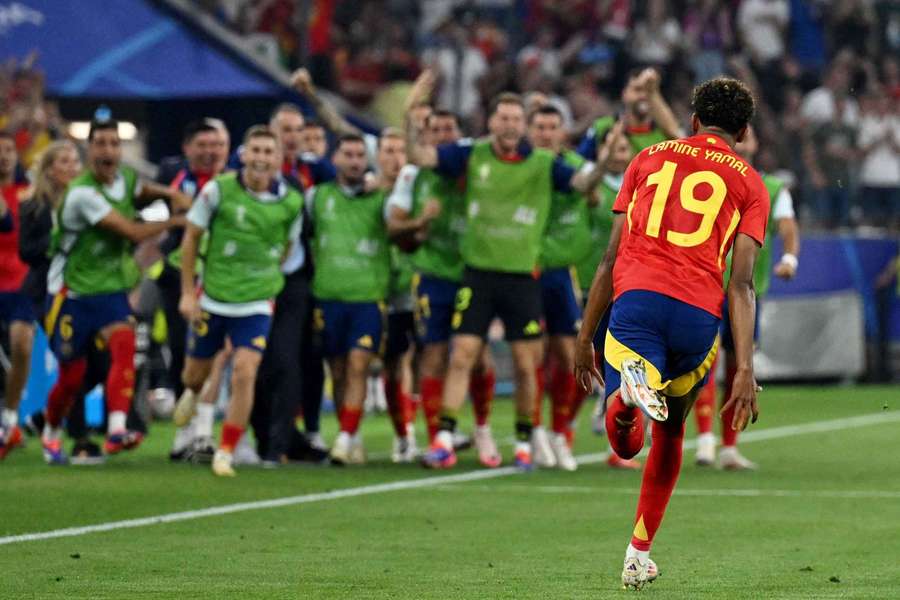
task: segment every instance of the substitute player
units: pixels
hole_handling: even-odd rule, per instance
[[[302,222],[302,197],[277,176],[282,157],[277,136],[267,126],[253,126],[245,133],[241,159],[243,166],[240,172],[219,175],[205,186],[191,208],[181,247],[182,256],[180,312],[191,325],[183,378],[184,386],[197,395],[210,373],[214,356],[223,348],[226,336],[234,349],[231,387],[232,393],[222,430],[220,444],[212,460],[212,471],[219,476],[235,476],[233,452],[246,428],[252,407],[256,374],[265,349],[272,315],[272,300],[283,287],[284,279],[280,268],[292,240],[297,240]],[[195,291],[195,266],[201,237],[209,231],[208,249],[205,256],[200,299]]]
[[[762,178],[769,196],[772,208],[768,225],[768,235],[757,259],[754,271],[754,286],[757,297],[757,316],[759,311],[760,301],[768,289],[772,272],[780,278],[789,280],[795,276],[798,265],[799,241],[799,230],[795,215],[791,194],[780,179],[770,173],[763,173]],[[695,412],[698,430],[696,463],[701,466],[712,465],[715,459],[715,437],[712,431],[712,420],[715,408],[716,386],[712,368],[709,381],[698,397]],[[756,464],[744,457],[737,449],[738,431],[728,426],[734,416],[730,410],[720,414],[721,424],[722,447],[719,453],[718,464],[720,468],[728,470],[752,470],[756,468]],[[736,368],[734,360],[734,343],[731,334],[726,302],[723,312],[721,339],[724,353],[726,378],[721,405],[727,403],[727,393],[731,386]],[[735,151],[751,163],[760,145],[751,126],[744,140],[735,146]],[[772,239],[777,234],[783,238],[784,251],[778,263],[773,266],[771,253]],[[754,341],[758,343],[758,326],[754,331]]]
[[[728,252],[733,247],[733,266],[728,295],[737,366],[731,397],[725,409],[736,408],[732,427],[741,428],[757,418],[756,387],[752,362],[755,303],[752,274],[757,253],[764,241],[769,210],[768,196],[760,176],[732,150],[744,138],[755,107],[752,95],[740,81],[719,77],[696,87],[693,96],[692,137],[656,144],[641,152],[628,168],[613,210],[616,214],[608,250],[595,276],[577,345],[576,375],[585,390],[591,385],[591,375],[601,378],[594,363],[593,334],[612,297],[613,302],[605,344],[606,422],[609,441],[618,454],[630,459],[644,446],[643,415],[652,419],[652,444],[642,482],[633,535],[626,551],[622,580],[626,587],[639,588],[658,574],[649,557],[650,547],[678,478],[681,464],[684,422],[716,354],[723,297],[722,279]]]
[[[186,211],[191,199],[178,192],[153,183],[139,181],[135,170],[121,165],[122,152],[117,122],[113,120],[93,121],[88,137],[87,170],[71,182],[58,212],[50,251],[53,256],[48,275],[48,291],[53,300],[45,320],[51,348],[59,361],[59,376],[48,397],[42,441],[44,457],[48,464],[65,464],[67,460],[61,445],[61,424],[81,388],[87,367],[86,352],[97,340],[109,351],[110,365],[105,387],[108,415],[108,429],[104,449],[108,455],[136,447],[142,441],[142,433],[126,430],[126,419],[133,397],[135,340],[127,294],[139,280],[139,270],[132,256],[134,244],[184,224],[184,217],[174,217],[165,222],[139,223],[135,221],[138,210],[158,198],[167,199],[171,211]]]
[[[466,267],[455,307],[450,361],[444,389],[440,431],[424,460],[425,467],[448,468],[457,463],[451,437],[456,428],[457,414],[464,401],[472,370],[483,348],[490,323],[498,314],[504,322],[505,334],[510,344],[516,378],[516,436],[515,463],[522,469],[532,469],[531,443],[532,421],[536,391],[535,370],[542,358],[541,291],[535,275],[543,232],[549,211],[553,191],[591,190],[600,178],[590,162],[577,171],[549,151],[533,148],[525,141],[526,123],[523,103],[519,95],[504,93],[495,98],[490,109],[489,138],[439,146],[428,145],[411,138],[408,143],[411,162],[451,178],[465,177],[466,228],[461,239],[461,252]]]
[[[312,290],[315,298],[314,327],[320,337],[322,351],[330,366],[341,429],[332,447],[330,458],[334,464],[360,464],[366,461],[359,429],[366,392],[366,380],[371,362],[379,352],[382,344],[384,309],[383,302],[387,296],[390,273],[390,252],[384,217],[386,194],[383,189],[365,190],[364,179],[367,165],[366,144],[361,136],[350,134],[339,139],[333,155],[338,177],[335,181],[316,186],[307,192],[306,202],[313,229],[311,248],[315,265]]]

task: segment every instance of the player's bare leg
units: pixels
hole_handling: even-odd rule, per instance
[[[534,406],[537,389],[537,382],[535,376],[535,370],[542,360],[543,356],[543,343],[541,339],[535,340],[518,340],[510,342],[510,348],[512,356],[515,382],[516,424],[516,438],[515,461],[516,466],[529,471],[532,467],[532,458],[531,441],[533,422]]]
[[[335,397],[340,399],[338,406],[338,413],[340,424],[340,431],[331,451],[331,459],[334,464],[361,464],[365,462],[365,453],[358,430],[362,418],[364,401],[366,396],[366,382],[370,365],[374,355],[371,351],[354,348],[344,358],[331,361],[332,373],[335,383]]]
[[[423,466],[430,468],[450,468],[456,464],[456,456],[453,446],[453,434],[456,429],[457,416],[464,402],[470,382],[471,372],[482,350],[484,342],[480,336],[465,334],[453,336],[452,347],[443,391],[442,408],[438,432],[428,452],[423,458]]]
[[[18,425],[18,410],[24,388],[28,378],[34,335],[34,324],[16,320],[10,323],[9,329],[11,369],[6,373],[5,404],[0,422],[0,461],[13,449],[22,444],[22,432]]]
[[[661,523],[669,500],[677,482],[682,462],[682,450],[685,420],[700,391],[695,389],[685,396],[667,399],[668,417],[665,421],[655,421],[651,423],[652,433],[652,443],[643,477],[632,539],[626,550],[622,579],[623,585],[627,588],[640,589],[644,584],[653,580],[658,572],[655,565],[649,558],[652,541]]]

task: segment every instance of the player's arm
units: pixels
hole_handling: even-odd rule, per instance
[[[340,115],[333,105],[319,96],[312,81],[310,74],[305,68],[300,68],[291,75],[291,84],[293,88],[310,102],[318,116],[328,129],[338,136],[349,134],[361,135],[362,131]]]
[[[97,226],[112,232],[133,242],[138,243],[155,236],[173,227],[182,227],[185,223],[184,216],[175,216],[165,221],[155,222],[139,222],[128,219],[115,210],[111,210],[102,219],[97,222]]]
[[[662,94],[660,88],[660,75],[655,69],[647,68],[638,77],[643,81],[648,94],[648,105],[650,115],[654,122],[669,139],[683,137],[684,133],[674,113]]]
[[[599,197],[596,193],[596,189],[606,172],[609,159],[614,145],[618,139],[624,132],[624,123],[619,119],[606,137],[603,143],[596,146],[595,163],[588,163],[577,172],[576,172],[571,181],[572,188],[586,195],[589,205],[594,206],[599,202]]]
[[[145,207],[154,201],[161,198],[165,200],[173,214],[185,213],[190,209],[192,202],[191,198],[178,190],[153,182],[145,181],[141,181],[139,190],[135,197],[135,204],[138,209]]]
[[[181,267],[181,296],[178,307],[181,314],[188,322],[195,322],[199,316],[199,303],[195,293],[195,269],[200,241],[205,231],[205,229],[189,221],[185,228],[180,249],[182,254]]]
[[[799,263],[798,259],[800,242],[799,237],[799,229],[794,209],[792,196],[788,190],[783,187],[775,198],[772,210],[772,217],[777,225],[778,232],[783,242],[783,255],[774,268],[775,275],[784,279],[791,279],[795,276]]]
[[[730,426],[736,430],[743,430],[749,422],[756,422],[758,417],[757,398],[757,386],[753,371],[753,335],[755,327],[756,298],[753,283],[753,270],[757,254],[760,247],[759,243],[747,234],[738,233],[735,238],[732,253],[732,271],[727,291],[728,303],[737,370],[729,400],[722,409],[723,413],[735,406],[734,417]]]
[[[389,238],[393,241],[407,240],[413,236],[417,242],[423,241],[427,235],[428,225],[441,213],[441,206],[439,201],[433,198],[428,200],[423,209],[422,214],[417,217],[412,217],[413,197],[413,191],[418,170],[415,166],[407,165],[402,168],[392,191],[386,203],[385,220],[386,227]]]
[[[592,376],[602,383],[602,377],[595,363],[594,356],[593,339],[600,321],[609,306],[613,291],[613,283],[612,276],[626,215],[619,213],[614,217],[609,244],[603,259],[597,269],[589,292],[587,304],[584,311],[582,325],[576,340],[575,377],[584,390],[588,391],[592,389]]]

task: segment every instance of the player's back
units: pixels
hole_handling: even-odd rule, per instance
[[[614,270],[614,293],[616,298],[625,291],[638,289],[658,292],[699,307],[719,317],[723,298],[722,277],[726,258],[737,232],[746,233],[761,244],[764,238],[770,203],[764,184],[756,171],[732,150],[722,138],[713,134],[701,133],[691,137],[659,143],[645,149],[630,163],[613,211],[627,214]]]

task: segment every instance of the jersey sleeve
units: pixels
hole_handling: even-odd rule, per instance
[[[208,229],[210,223],[219,203],[219,185],[214,181],[209,181],[202,189],[187,214],[186,219],[192,224],[203,229]]]
[[[70,190],[65,200],[65,206],[63,218],[67,221],[66,225],[76,230],[81,229],[85,224],[91,226],[95,225],[109,214],[112,208],[102,195],[92,188],[86,187],[75,187]]]
[[[572,192],[572,187],[571,182],[577,170],[565,162],[562,157],[557,156],[552,165],[552,174],[553,188],[558,191],[565,193]],[[581,168],[587,168],[587,164],[586,166]]]
[[[638,159],[633,159],[624,173],[621,187],[613,204],[612,212],[617,213],[626,213],[636,189],[636,178]]]
[[[313,184],[327,183],[336,179],[336,169],[331,161],[326,158],[314,158],[306,162],[309,167]]]
[[[594,126],[589,128],[580,142],[577,149],[578,154],[589,160],[595,159],[597,152],[597,138]]]
[[[472,139],[464,139],[454,143],[441,145],[437,147],[437,164],[434,170],[442,175],[455,179],[465,173],[470,155],[472,151]]]
[[[741,211],[741,218],[736,233],[742,233],[752,238],[762,246],[764,244],[770,209],[770,203],[768,194],[760,179],[749,187],[747,200]]]
[[[392,207],[396,207],[404,211],[408,214],[412,212],[413,204],[413,191],[414,183],[418,173],[418,167],[411,165],[405,165],[400,172],[392,192],[385,203],[385,219],[389,215]]]
[[[786,219],[791,219],[795,218],[795,213],[792,196],[786,187],[782,187],[774,200],[774,205],[772,208],[772,216],[775,220]]]

